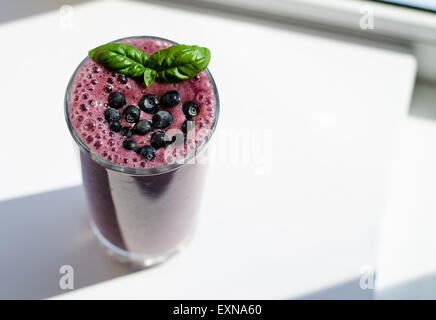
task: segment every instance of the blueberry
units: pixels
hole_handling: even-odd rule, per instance
[[[124,110],[123,115],[124,115],[127,122],[130,123],[134,123],[139,121],[140,115],[140,109],[137,107],[133,105],[130,105]]]
[[[132,136],[132,132],[130,128],[128,127],[123,127],[120,132],[122,136],[124,136],[126,138],[130,138]]]
[[[139,108],[145,112],[151,114],[155,114],[159,109],[159,99],[156,95],[152,94],[148,94],[143,96],[140,100],[138,104]]]
[[[182,108],[185,115],[187,119],[191,119],[197,116],[200,110],[199,106],[194,102],[192,101],[188,101],[184,103]]]
[[[123,147],[128,150],[135,151],[135,153],[138,149],[139,148],[137,143],[133,140],[125,140],[123,143]]]
[[[138,122],[137,122],[133,129],[133,132],[136,134],[140,135],[144,135],[148,133],[152,130],[152,126],[149,120],[145,120],[141,120]]]
[[[174,90],[170,90],[172,91],[167,91],[162,97],[160,101],[160,105],[164,107],[172,107],[177,105],[180,101],[181,100],[178,91]]]
[[[181,129],[183,133],[188,134],[186,133],[194,127],[194,121],[192,120],[185,120],[182,125]]]
[[[123,74],[121,74],[117,76],[117,78],[118,82],[122,84],[126,84],[128,81],[127,77]]]
[[[168,136],[164,131],[157,131],[153,133],[151,137],[151,145],[156,149],[164,147],[168,144],[172,142],[171,141]]]
[[[156,113],[152,118],[153,127],[156,128],[163,129],[167,127],[172,124],[173,119],[172,114],[167,111],[160,111]]]
[[[126,99],[124,95],[120,92],[113,92],[109,94],[108,101],[109,106],[110,106],[117,109],[123,107],[126,103]]]
[[[153,160],[156,156],[156,149],[151,146],[145,146],[141,148],[136,152],[139,154],[139,155],[149,161]]]
[[[110,129],[115,132],[119,132],[121,130],[122,126],[120,121],[118,120],[112,120],[114,121],[110,121],[109,124]]]
[[[113,108],[109,108],[105,110],[104,115],[105,119],[109,122],[115,120],[120,120],[121,118],[120,112],[117,110]]]

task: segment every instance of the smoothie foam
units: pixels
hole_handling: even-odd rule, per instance
[[[210,129],[214,123],[217,103],[213,84],[207,72],[203,71],[193,78],[177,83],[164,83],[156,81],[147,89],[141,79],[124,78],[87,57],[77,70],[73,77],[68,98],[69,119],[78,136],[91,153],[120,166],[139,169],[164,167],[174,159],[169,159],[164,148],[157,149],[155,160],[147,161],[136,153],[123,148],[124,137],[119,133],[111,131],[107,122],[104,118],[109,93],[119,91],[125,95],[127,102],[120,110],[121,114],[127,106],[132,105],[138,106],[139,99],[147,94],[154,94],[160,97],[169,90],[178,90],[182,101],[176,107],[160,108],[171,113],[173,117],[173,122],[165,131],[172,129],[180,130],[186,118],[182,110],[183,103],[190,101],[196,102],[200,108],[200,112],[194,119],[195,132],[201,134],[195,134],[195,147],[199,147],[205,138],[204,129]],[[173,43],[161,39],[149,37],[135,37],[121,40],[117,42],[128,44],[142,50],[149,56],[156,51],[173,45]],[[149,145],[152,133],[159,130],[155,130],[143,136],[134,134],[130,139],[136,141],[140,147]],[[152,115],[141,111],[140,119],[146,119],[151,120]],[[122,126],[134,127],[122,118]]]

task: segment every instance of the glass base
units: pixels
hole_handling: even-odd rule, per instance
[[[129,252],[114,245],[108,240],[107,240],[99,230],[93,221],[91,219],[90,224],[92,229],[95,235],[99,241],[106,251],[107,254],[119,262],[127,264],[136,269],[142,269],[151,267],[164,262],[177,253],[183,249],[189,243],[190,237],[186,238],[182,241],[174,248],[163,253],[157,256],[153,256],[137,254]]]

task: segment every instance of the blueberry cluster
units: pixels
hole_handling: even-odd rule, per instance
[[[135,152],[145,159],[149,161],[153,160],[156,156],[156,149],[162,148],[176,141],[175,136],[171,140],[163,130],[171,125],[173,118],[170,112],[162,110],[159,107],[173,107],[179,104],[181,99],[177,90],[169,90],[160,98],[154,94],[148,94],[143,96],[139,101],[138,106],[132,105],[127,106],[121,115],[119,109],[125,106],[127,102],[125,96],[120,92],[113,92],[109,94],[107,105],[110,106],[104,111],[104,116],[109,124],[109,128],[115,132],[121,132],[119,133],[127,139],[122,143],[124,148]],[[192,101],[188,101],[183,104],[182,109],[187,119],[183,124],[181,129],[185,135],[193,126],[187,123],[198,115],[200,110],[198,105]],[[152,134],[150,145],[139,148],[138,144],[133,140],[128,140],[133,134],[140,135],[146,135],[154,129],[160,129]],[[141,110],[146,113],[153,115],[151,121],[146,119],[140,120]],[[121,121],[122,116],[127,123],[133,124],[132,128],[127,126],[123,127]]]

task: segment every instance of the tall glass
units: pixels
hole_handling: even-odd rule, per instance
[[[69,103],[70,91],[75,75],[84,60],[78,67],[71,78],[66,91],[65,102],[65,115],[69,130],[79,149],[83,182],[91,211],[91,225],[97,237],[110,253],[119,259],[141,267],[147,267],[164,261],[183,247],[189,239],[192,233],[201,198],[207,165],[192,160],[200,152],[204,152],[217,124],[219,113],[219,99],[217,89],[211,74],[207,69],[206,72],[211,81],[216,99],[215,120],[203,142],[194,152],[189,154],[183,161],[156,168],[129,168],[114,164],[94,153],[82,142],[70,120],[69,111]]]

